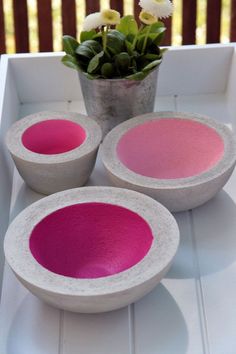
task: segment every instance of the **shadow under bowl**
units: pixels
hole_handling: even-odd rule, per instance
[[[107,172],[113,184],[120,187],[132,189],[146,194],[156,199],[172,211],[181,211],[191,209],[204,203],[210,199],[222,188],[229,178],[235,166],[236,158],[236,140],[229,128],[207,117],[189,113],[173,112],[158,112],[144,115],[128,120],[112,130],[105,139],[102,145],[102,159]]]
[[[125,306],[140,298],[154,288],[168,270],[176,253],[179,241],[179,231],[175,220],[168,210],[152,199],[137,192],[109,187],[85,187],[61,192],[36,202],[19,214],[10,226],[5,237],[4,249],[7,261],[19,280],[34,294],[54,306],[76,312],[86,312],[90,313],[108,311]]]

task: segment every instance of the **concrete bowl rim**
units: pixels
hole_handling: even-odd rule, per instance
[[[178,226],[174,218],[166,208],[151,198],[143,194],[137,192],[119,188],[109,187],[83,187],[60,192],[44,198],[29,206],[18,215],[10,225],[6,234],[4,242],[4,250],[7,262],[17,276],[25,282],[43,291],[48,291],[55,294],[61,294],[71,296],[95,296],[113,294],[128,290],[140,285],[155,277],[170,265],[177,251],[179,242],[179,231]],[[122,206],[137,213],[147,222],[151,229],[153,234],[153,242],[151,247],[147,254],[142,260],[132,267],[122,272],[110,276],[93,279],[77,279],[59,275],[48,270],[39,264],[33,256],[29,248],[29,238],[33,228],[40,220],[54,211],[63,207],[77,203],[90,202],[103,202]]]
[[[87,116],[76,112],[56,111],[41,111],[24,117],[13,124],[8,131],[5,139],[6,145],[11,154],[24,161],[41,164],[62,163],[78,159],[88,154],[99,146],[102,138],[101,128],[94,120]],[[58,120],[58,119],[71,121],[79,124],[86,132],[86,137],[83,143],[75,149],[59,154],[51,154],[49,155],[32,152],[23,145],[22,138],[23,133],[30,127],[37,123],[48,120]]]

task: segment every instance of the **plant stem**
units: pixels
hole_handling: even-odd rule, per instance
[[[142,50],[142,54],[144,54],[146,47],[149,33],[150,33],[151,26],[149,26],[149,27],[144,40]]]
[[[138,31],[135,36],[132,44],[132,50],[134,50],[137,42],[138,36],[141,31],[144,27],[144,26],[145,25],[141,24],[139,29],[138,30]]]
[[[102,30],[101,28],[102,34],[103,49],[104,53],[106,51],[107,41],[108,26],[106,26],[106,30],[104,30],[104,26],[102,26]]]

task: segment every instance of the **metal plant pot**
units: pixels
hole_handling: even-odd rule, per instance
[[[158,70],[158,68],[153,71],[144,79],[139,81],[126,79],[100,79],[90,80],[81,72],[79,73],[79,77],[86,108],[88,115],[97,121],[101,127],[103,132],[103,137],[114,127],[124,121],[137,115],[153,112],[156,93]]]

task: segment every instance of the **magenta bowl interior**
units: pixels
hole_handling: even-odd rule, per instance
[[[60,275],[76,278],[98,278],[116,274],[126,270],[130,268],[142,260],[148,252],[151,247],[153,240],[152,232],[147,222],[135,212],[120,206],[104,203],[98,203],[92,202],[72,205],[57,210],[40,221],[34,228],[30,236],[29,243],[31,253],[38,263],[50,271]]]
[[[224,142],[222,138],[216,130],[203,123],[189,119],[171,118],[168,117],[155,120],[151,120],[136,126],[130,129],[122,136],[117,145],[117,154],[120,161],[130,170],[138,174],[149,177],[160,179],[172,179],[185,178],[198,175],[214,167],[222,158],[224,154]]]
[[[76,123],[72,121],[64,119],[50,119],[43,121],[34,124],[27,129],[26,129],[22,136],[22,142],[25,148],[31,151],[36,153],[48,155],[53,154],[58,154],[67,152],[79,147],[84,142],[86,137],[86,133],[83,127]]]

